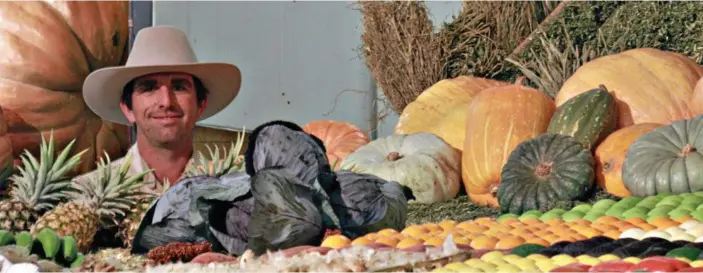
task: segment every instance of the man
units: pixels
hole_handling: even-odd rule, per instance
[[[143,29],[138,33],[125,66],[99,69],[90,74],[84,82],[83,93],[86,104],[98,115],[107,121],[136,126],[137,130],[136,144],[131,147],[128,152],[133,158],[129,174],[136,174],[145,170],[153,170],[145,179],[145,191],[159,193],[163,182],[175,183],[182,178],[185,171],[194,160],[193,138],[195,122],[212,116],[224,108],[237,96],[241,83],[241,74],[236,66],[224,63],[199,63],[184,32],[170,26],[157,26]],[[94,171],[77,177],[76,179],[88,179],[98,174]],[[111,162],[115,166],[122,165],[124,158]]]

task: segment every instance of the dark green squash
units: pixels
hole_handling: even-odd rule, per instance
[[[580,141],[585,148],[591,150],[611,133],[616,130],[617,124],[617,106],[615,98],[602,84],[599,88],[593,89],[576,96],[566,101],[565,103],[558,107],[550,122],[547,132],[566,135],[574,137]]]
[[[520,214],[525,211],[540,208],[555,201],[575,200],[584,197],[593,187],[595,175],[594,166],[594,159],[590,151],[584,148],[577,139],[564,135],[552,133],[545,133],[537,137],[520,143],[510,155],[502,170],[501,181],[498,191],[498,200],[501,210],[505,213],[511,213]]]
[[[669,193],[678,194],[703,190],[703,114],[693,118],[674,122],[669,125],[658,128],[640,136],[628,149],[622,168],[622,177],[625,187],[635,196],[651,196],[660,193]]]

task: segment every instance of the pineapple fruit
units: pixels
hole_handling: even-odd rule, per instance
[[[244,157],[240,153],[244,143],[245,129],[238,133],[236,143],[232,143],[228,150],[224,150],[224,159],[221,159],[219,149],[216,145],[214,152],[210,147],[206,145],[209,153],[209,158],[205,157],[202,153],[199,152],[199,162],[194,162],[186,172],[185,177],[204,176],[202,175],[217,177],[230,173],[241,172],[244,170]]]
[[[60,204],[40,217],[32,227],[30,232],[35,235],[44,228],[51,228],[60,236],[72,235],[76,239],[80,251],[84,252],[89,249],[100,226],[101,225],[117,224],[116,218],[125,216],[126,211],[130,209],[145,194],[139,190],[143,185],[143,178],[150,170],[131,176],[126,175],[132,162],[130,153],[117,171],[111,167],[109,155],[105,154],[105,158],[101,158],[98,164],[98,174],[94,180],[87,180],[83,182],[73,182],[72,189],[66,192],[71,198],[69,202]]]
[[[120,224],[119,231],[118,235],[123,242],[125,247],[131,249],[132,247],[132,242],[142,220],[145,214],[153,202],[157,200],[159,196],[144,196],[138,199],[134,206],[133,205],[125,218]],[[162,194],[168,190],[170,184],[167,180],[163,182],[164,187],[163,188]]]
[[[68,158],[70,151],[76,140],[71,141],[55,159],[53,133],[52,130],[48,144],[43,136],[38,161],[27,149],[21,157],[23,166],[19,167],[19,174],[11,176],[12,186],[10,193],[10,199],[0,201],[0,229],[16,232],[29,230],[43,212],[54,208],[62,199],[68,197],[64,191],[70,184],[70,178],[65,176],[80,162],[80,158],[87,149]]]

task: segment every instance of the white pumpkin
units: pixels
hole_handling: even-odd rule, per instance
[[[416,133],[412,134],[399,134],[377,139],[361,147],[346,157],[341,164],[340,169],[360,173],[372,174],[390,181],[395,181],[412,189],[418,203],[430,203],[452,199],[456,197],[460,189],[461,183],[460,169],[461,165],[460,160],[461,156],[459,152],[439,137],[431,133]]]

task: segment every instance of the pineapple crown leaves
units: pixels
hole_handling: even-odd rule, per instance
[[[50,134],[50,140],[47,142],[43,135],[40,147],[40,159],[38,160],[27,150],[21,155],[22,165],[19,169],[19,175],[14,175],[10,178],[13,182],[12,196],[16,199],[24,203],[29,207],[37,211],[46,210],[54,208],[61,199],[68,197],[64,190],[71,185],[70,179],[65,175],[81,162],[80,158],[88,149],[83,150],[69,158],[69,154],[76,140],[72,140],[62,151],[57,158],[54,158],[54,148],[53,129]]]
[[[205,157],[202,152],[198,152],[198,163],[191,166],[186,173],[186,177],[191,177],[204,175],[217,177],[223,175],[242,171],[244,162],[243,157],[239,156],[244,142],[245,129],[242,129],[242,131],[238,133],[236,143],[232,143],[228,150],[223,150],[225,157],[224,159],[220,159],[220,150],[218,146],[215,146],[214,152],[208,144],[206,147],[208,149],[209,157]]]
[[[140,190],[143,185],[143,177],[154,170],[149,170],[130,176],[128,174],[132,161],[132,155],[128,154],[123,163],[118,169],[113,169],[109,155],[105,152],[105,157],[101,158],[97,166],[98,175],[92,180],[86,180],[79,182],[73,183],[73,191],[69,191],[68,194],[73,197],[75,202],[80,203],[94,209],[96,213],[102,217],[109,217],[113,219],[117,216],[124,217],[127,211],[133,207],[141,197],[150,194]]]

